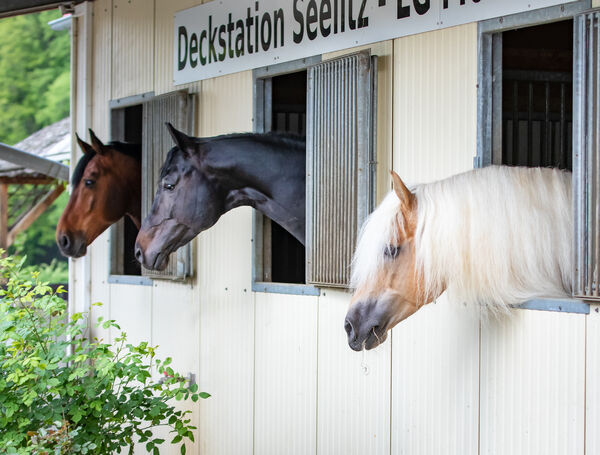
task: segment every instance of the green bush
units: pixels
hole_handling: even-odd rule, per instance
[[[184,378],[171,369],[169,358],[162,362],[155,358],[155,348],[144,342],[137,345],[128,344],[123,331],[111,344],[89,338],[85,314],[76,313],[68,317],[65,302],[47,284],[41,282],[36,272],[27,279],[23,278],[22,262],[8,257],[0,259],[0,367],[0,452],[10,454],[109,454],[123,449],[133,454],[134,441],[144,444],[148,452],[159,453],[158,448],[165,441],[154,436],[150,429],[160,426],[168,426],[173,444],[182,442],[181,453],[185,453],[185,441],[194,439],[188,411],[176,410],[169,402],[174,398],[178,400],[208,398],[208,393],[198,393],[196,385],[186,386]],[[120,330],[115,321],[98,318],[98,326]],[[159,382],[151,381],[151,371],[154,366],[164,378]]]

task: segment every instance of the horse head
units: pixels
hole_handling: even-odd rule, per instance
[[[429,301],[424,294],[422,285],[422,274],[417,270],[415,256],[415,235],[417,227],[417,198],[405,185],[397,174],[392,171],[394,189],[370,216],[362,228],[353,261],[352,286],[355,290],[345,321],[345,327],[348,337],[348,343],[353,350],[372,349],[384,341],[389,330],[401,321],[414,313],[422,306]]]
[[[170,150],[162,167],[156,194],[150,212],[143,221],[136,240],[135,253],[136,258],[145,268],[163,270],[167,267],[169,254],[190,241],[200,232],[214,225],[226,210],[226,193],[220,186],[217,179],[211,177],[202,162],[203,145],[199,139],[190,137],[174,128],[171,124],[166,124],[176,146]]]
[[[91,145],[76,137],[83,154],[72,175],[72,191],[67,205],[58,222],[56,234],[57,243],[63,255],[73,257],[80,257],[85,255],[88,245],[106,229],[125,215],[129,215],[139,228],[141,216],[141,182],[140,145],[115,142],[104,145],[90,129]]]

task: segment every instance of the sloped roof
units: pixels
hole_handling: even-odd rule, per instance
[[[80,3],[84,0],[4,0],[0,0],[0,18],[5,17],[24,14],[56,8],[62,5],[70,6],[76,3]]]
[[[68,117],[62,120],[44,128],[31,135],[22,141],[14,145],[14,148],[55,162],[63,163],[69,160],[71,155],[71,145],[70,120]],[[27,168],[22,165],[0,160],[0,177],[7,178],[48,178],[44,174]]]

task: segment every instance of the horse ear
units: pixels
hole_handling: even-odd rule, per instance
[[[99,154],[101,155],[104,153],[105,149],[104,145],[100,140],[95,134],[91,128],[90,127],[89,132],[91,141],[91,145],[94,151]]]
[[[77,133],[75,133],[78,144],[80,147],[83,153],[86,154],[93,152],[94,152],[93,148],[89,144],[85,142],[79,137]]]
[[[398,174],[391,170],[390,172],[392,176],[393,182],[393,187],[394,191],[401,202],[403,212],[404,211],[411,211],[414,206],[415,196],[406,186]]]
[[[166,122],[167,128],[172,138],[175,143],[182,151],[187,152],[187,148],[186,146],[190,144],[193,140],[183,132],[179,131],[170,123]]]

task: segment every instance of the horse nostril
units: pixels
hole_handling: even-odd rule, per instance
[[[68,249],[68,248],[70,245],[70,239],[68,235],[64,234],[62,235],[61,235],[59,239],[59,243],[62,249]]]
[[[134,253],[136,260],[140,263],[142,263],[143,258],[143,254],[141,249],[139,245],[136,244],[135,247],[135,253]]]
[[[346,318],[344,327],[350,341],[355,341],[357,336],[352,324],[351,323],[348,319],[347,320]]]

